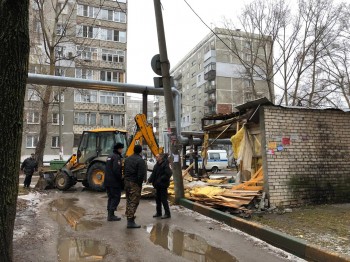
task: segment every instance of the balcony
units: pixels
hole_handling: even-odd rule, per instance
[[[211,70],[204,74],[204,79],[208,81],[215,80],[216,75],[216,71],[215,69],[211,69]]]
[[[176,80],[176,81],[181,79],[182,77],[182,73],[177,73],[179,74],[174,75],[174,80]]]
[[[214,106],[216,104],[216,100],[217,99],[211,98],[204,102],[204,105],[210,107],[210,106]]]
[[[205,87],[204,92],[209,94],[215,92],[216,90],[216,85],[212,85],[208,83]]]

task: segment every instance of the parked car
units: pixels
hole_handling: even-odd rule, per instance
[[[154,165],[156,164],[156,160],[152,158],[148,158],[147,161],[147,170],[152,171],[153,171]]]
[[[216,173],[221,170],[225,169],[228,167],[228,163],[227,152],[224,150],[208,150],[207,155],[207,159],[206,170]],[[199,150],[198,164],[201,169],[202,166],[202,159],[200,156],[201,152]],[[187,153],[186,158],[186,166],[190,165],[189,155]]]

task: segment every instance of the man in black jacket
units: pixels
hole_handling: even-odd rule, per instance
[[[108,211],[108,216],[107,221],[119,221],[122,219],[119,217],[114,215],[115,210],[116,211],[120,201],[122,186],[122,153],[124,146],[122,143],[118,143],[113,147],[113,152],[107,159],[106,163],[105,176],[104,185],[105,185],[108,197],[107,209]]]
[[[152,173],[148,181],[148,182],[153,184],[153,186],[156,190],[156,214],[152,217],[161,217],[162,219],[166,219],[171,217],[168,201],[168,189],[170,182],[170,177],[172,176],[172,172],[169,166],[169,163],[166,154],[157,154],[156,157],[157,162],[153,169]],[[165,213],[162,217],[162,205],[163,205]]]
[[[142,226],[135,224],[135,214],[140,201],[141,195],[142,184],[146,176],[146,166],[145,162],[142,158],[141,153],[143,148],[139,145],[135,145],[134,150],[134,154],[125,159],[124,171],[124,175],[126,196],[126,214],[128,222],[127,223],[127,228],[139,228]]]
[[[38,164],[36,160],[35,159],[35,155],[36,154],[32,153],[30,158],[25,159],[22,164],[21,166],[21,170],[23,171],[25,175],[24,186],[25,187],[29,188],[30,186],[33,173],[38,170]]]

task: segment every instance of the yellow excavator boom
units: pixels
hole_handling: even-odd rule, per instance
[[[133,137],[131,143],[130,143],[126,152],[126,157],[127,157],[133,154],[133,150],[135,145],[137,144],[141,144],[141,146],[144,141],[147,144],[151,151],[154,156],[158,154],[163,153],[163,147],[159,147],[153,131],[153,127],[151,123],[148,123],[145,115],[143,114],[137,114],[135,117],[135,121],[137,126],[137,130]]]

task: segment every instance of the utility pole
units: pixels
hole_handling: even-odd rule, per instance
[[[170,147],[173,160],[172,168],[173,172],[173,177],[175,189],[175,203],[178,203],[180,199],[184,197],[184,188],[183,183],[179,150],[180,144],[177,135],[176,125],[176,121],[173,103],[173,99],[171,90],[170,73],[170,64],[168,59],[167,52],[165,36],[161,6],[160,0],[154,0],[155,15],[157,28],[159,50],[161,67],[163,85],[167,120],[168,135],[170,135]]]

